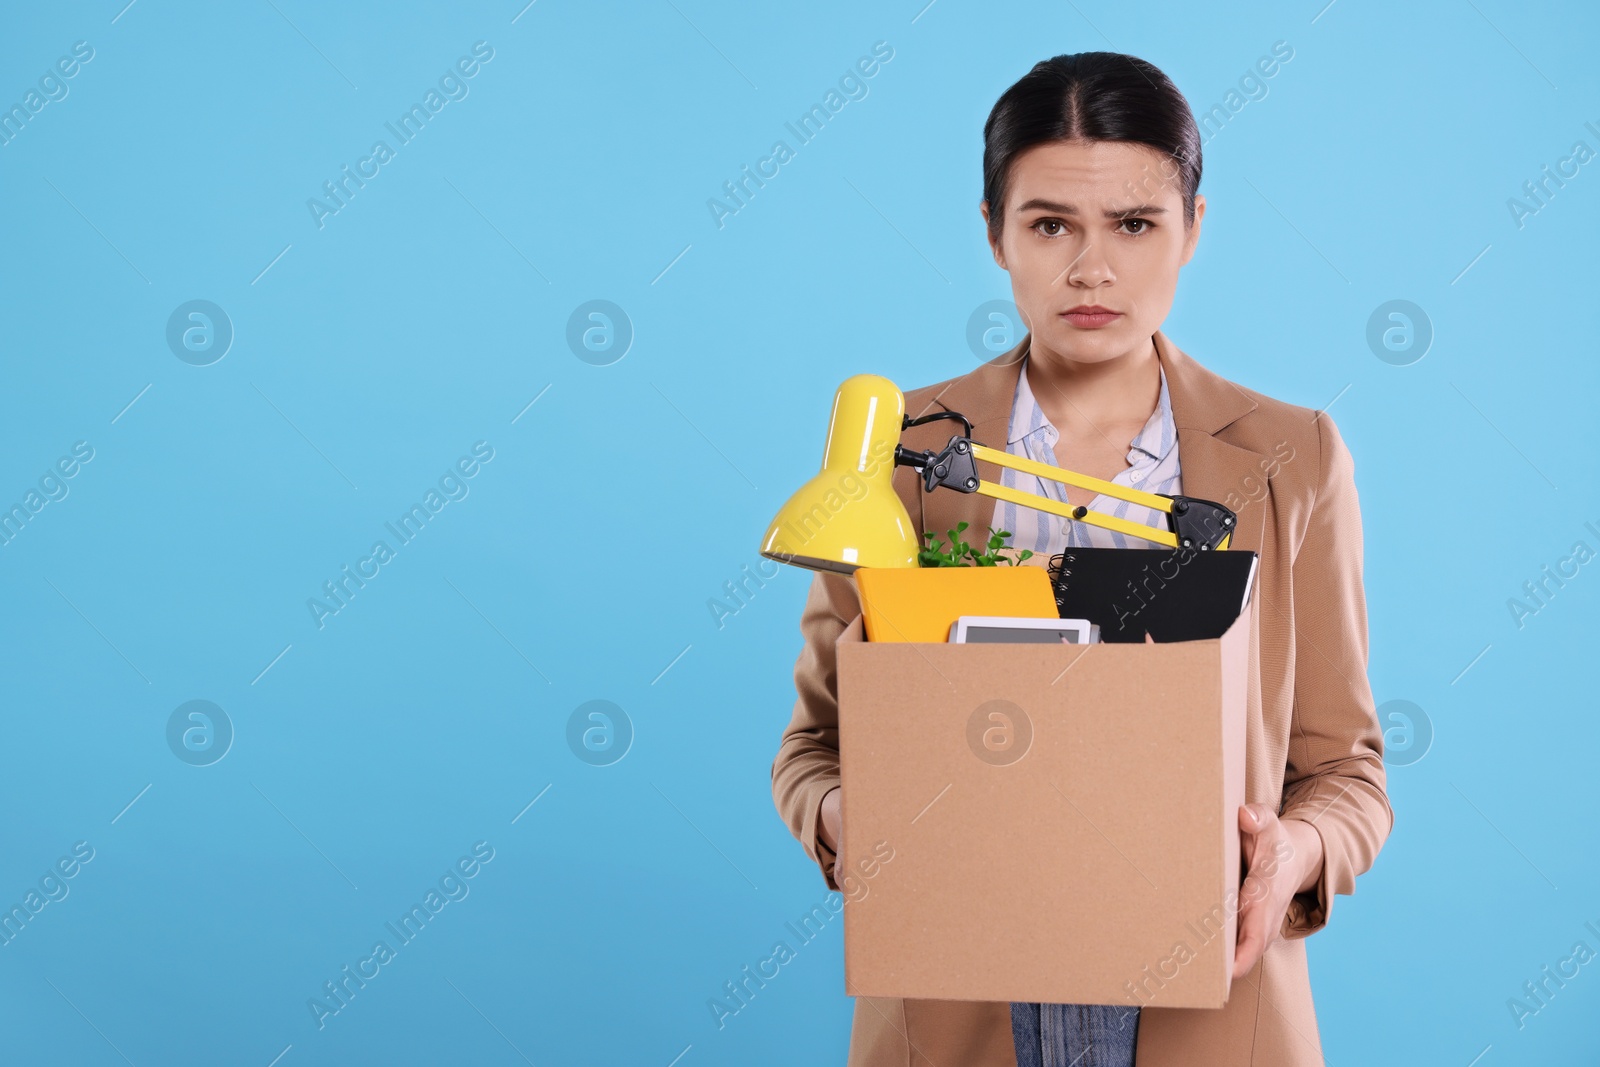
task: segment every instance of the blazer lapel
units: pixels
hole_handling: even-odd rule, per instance
[[[1152,336],[1165,374],[1178,437],[1183,494],[1222,503],[1235,511],[1239,520],[1230,547],[1262,551],[1265,491],[1253,492],[1251,486],[1265,487],[1267,465],[1262,455],[1216,435],[1258,405],[1248,394],[1187,356],[1158,331]],[[1031,334],[1012,350],[951,381],[922,410],[910,412],[915,417],[937,410],[960,412],[973,423],[972,439],[1004,451],[1008,434],[1011,407],[1022,362],[1031,341]],[[967,539],[978,546],[986,540],[996,501],[992,497],[942,488],[928,494],[918,486],[920,533],[929,530],[942,538],[961,521],[968,522]],[[954,422],[940,421],[918,429],[937,428],[938,442],[927,445],[937,451],[959,427]],[[978,461],[978,475],[984,481],[999,482],[1002,471],[996,464]]]
[[[1178,433],[1182,491],[1186,495],[1220,503],[1234,511],[1238,522],[1229,547],[1262,552],[1268,463],[1260,453],[1218,436],[1237,420],[1257,407],[1255,400],[1236,385],[1191,359],[1157,330],[1153,337],[1168,381],[1169,396]]]

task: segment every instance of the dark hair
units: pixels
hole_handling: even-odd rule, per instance
[[[1189,103],[1169,78],[1155,66],[1137,57],[1113,52],[1084,52],[1061,55],[1039,62],[999,98],[984,125],[983,196],[988,203],[990,240],[999,243],[1012,162],[1024,151],[1039,144],[1067,140],[1131,142],[1146,145],[1164,154],[1174,169],[1162,176],[1164,182],[1175,179],[1182,192],[1186,226],[1194,223],[1195,195],[1201,179],[1201,140]]]

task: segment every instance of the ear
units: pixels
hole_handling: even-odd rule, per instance
[[[1195,216],[1185,235],[1184,247],[1180,266],[1187,265],[1193,254],[1200,236],[1205,208],[1205,200],[1203,194],[1197,194],[1195,198]]]
[[[980,201],[980,212],[985,225],[985,236],[991,248],[992,256],[999,267],[1003,270],[1008,270],[1005,264],[1001,247],[990,237],[989,218],[989,206],[987,201]]]

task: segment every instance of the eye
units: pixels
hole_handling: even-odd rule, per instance
[[[1153,223],[1146,219],[1137,217],[1132,217],[1122,220],[1122,225],[1127,226],[1137,224],[1140,228],[1136,230],[1132,231],[1132,235],[1139,236],[1155,226]]]
[[[1042,236],[1049,237],[1058,236],[1065,231],[1065,225],[1062,220],[1055,218],[1043,218],[1033,223],[1032,228]],[[1054,227],[1054,230],[1046,230],[1041,227]]]

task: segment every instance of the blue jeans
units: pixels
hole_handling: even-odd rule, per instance
[[[1011,1004],[1012,1027],[1018,1067],[1133,1067],[1139,1008],[1098,1005],[1015,1003]]]

